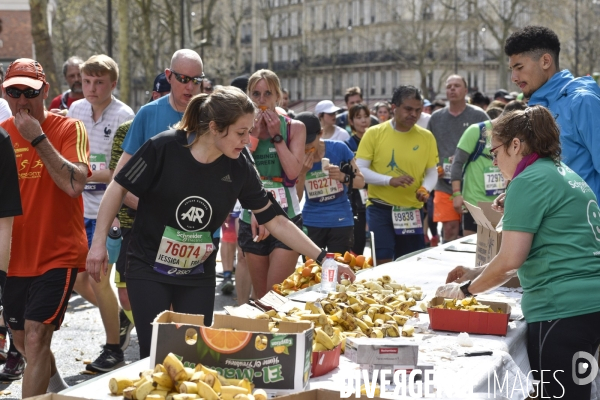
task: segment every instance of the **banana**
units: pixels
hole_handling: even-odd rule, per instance
[[[200,399],[200,396],[197,394],[194,393],[190,394],[175,394],[172,396],[172,400],[189,400]]]
[[[362,321],[364,321],[369,327],[373,327],[373,322],[370,316],[366,315],[362,315]]]
[[[173,382],[169,375],[167,373],[161,372],[156,372],[152,374],[152,379],[156,384],[161,386],[164,387],[168,387],[169,389],[173,386]]]
[[[169,353],[165,358],[163,362],[163,366],[164,366],[170,377],[173,382],[186,380],[187,376],[187,373],[182,363],[173,353]]]
[[[316,337],[316,341],[324,346],[329,350],[333,349],[335,347],[333,343],[331,338],[320,328],[316,328],[315,331]]]
[[[412,337],[414,334],[414,328],[415,327],[406,325],[402,327],[402,336],[405,337]]]
[[[137,399],[145,399],[150,393],[152,391],[155,389],[151,381],[146,380],[143,384],[138,387],[137,388],[134,393],[134,397]]]
[[[382,330],[379,328],[373,328],[370,337],[373,338],[383,338],[384,335],[383,334]]]
[[[249,390],[243,387],[235,386],[222,386],[221,396],[226,397],[228,396],[232,398],[239,394],[249,394]]]
[[[314,342],[312,348],[312,352],[317,352],[326,351],[328,350],[325,346],[320,343],[316,342]]]
[[[165,396],[159,394],[155,394],[151,393],[144,398],[147,400],[165,400]]]
[[[198,388],[197,383],[190,382],[184,381],[178,387],[178,391],[181,393],[198,393]]]
[[[252,384],[247,378],[243,378],[245,379],[240,380],[237,385],[238,386],[247,390],[247,393],[251,393],[252,391]]]
[[[130,387],[125,388],[122,393],[124,398],[129,400],[134,399],[135,390],[136,392],[137,388],[134,386],[130,386]]]
[[[131,386],[133,386],[133,381],[129,379],[120,377],[116,378],[111,378],[109,382],[109,388],[111,392],[111,394],[116,395],[121,395],[123,394],[123,390]]]
[[[253,394],[255,400],[267,400],[267,398],[268,398],[266,393],[265,390],[261,389],[257,389]]]
[[[401,336],[399,330],[397,326],[391,324],[387,324],[383,326],[385,333],[385,335],[388,337],[399,337]]]
[[[198,395],[202,398],[206,399],[207,400],[219,400],[219,397],[217,393],[209,385],[202,381],[198,381],[200,382],[197,382],[197,387]]]
[[[362,332],[366,332],[369,328],[370,327],[367,323],[360,319],[356,318],[355,317],[354,321],[356,325],[360,328]]]

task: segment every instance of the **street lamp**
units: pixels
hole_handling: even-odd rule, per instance
[[[485,96],[486,86],[486,66],[485,45],[485,36],[486,28],[482,26],[481,30],[482,36],[482,49],[483,69],[483,76],[482,91]]]

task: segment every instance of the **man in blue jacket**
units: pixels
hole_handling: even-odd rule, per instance
[[[600,197],[600,133],[594,131],[600,128],[600,87],[590,76],[576,78],[567,70],[559,70],[560,41],[555,33],[549,28],[540,26],[528,26],[513,33],[506,41],[504,50],[509,59],[512,81],[522,90],[525,97],[529,99],[529,105],[542,105],[550,109],[561,130],[562,160],[587,182],[599,199]]]

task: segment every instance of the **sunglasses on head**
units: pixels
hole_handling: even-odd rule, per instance
[[[43,86],[38,90],[30,88],[23,90],[18,89],[13,87],[7,87],[5,90],[8,96],[12,98],[16,98],[16,99],[20,98],[21,94],[24,94],[25,97],[30,99],[39,96],[43,88]]]
[[[203,80],[205,76],[204,74],[198,77],[191,77],[181,74],[178,73],[172,70],[171,69],[171,73],[175,76],[175,79],[179,82],[183,84],[187,84],[191,81],[196,85],[202,84]]]

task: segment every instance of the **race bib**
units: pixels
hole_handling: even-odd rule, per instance
[[[180,276],[204,273],[204,269],[203,262],[210,256],[214,249],[214,246],[210,232],[205,231],[191,232],[181,231],[167,226],[163,234],[155,261],[154,270],[165,275]]]
[[[305,182],[305,187],[308,199],[314,201],[321,202],[330,201],[343,195],[344,191],[344,187],[343,184],[336,180],[331,178],[322,171],[314,171],[309,173],[308,171]]]
[[[359,192],[361,199],[362,204],[365,205],[368,199],[368,193],[366,189],[359,189]]]
[[[103,170],[107,169],[106,156],[105,154],[90,154],[89,161],[92,172],[95,171]]]
[[[402,235],[423,234],[423,227],[420,210],[412,208],[394,206],[392,210],[392,218],[394,229],[396,235]]]
[[[451,183],[451,170],[452,162],[448,159],[450,158],[444,158],[443,163],[443,169],[444,175],[443,173],[443,178],[447,183]]]
[[[96,171],[105,170],[107,167],[106,158],[106,154],[90,154],[89,161],[92,172]],[[89,183],[84,186],[84,191],[89,192],[94,192],[105,191],[108,185],[104,183]]]
[[[287,212],[288,204],[285,188],[282,183],[278,182],[274,182],[269,180],[262,181],[264,189],[272,193],[274,197],[280,206]]]
[[[486,196],[495,196],[505,192],[506,184],[501,172],[497,167],[492,166],[484,168],[484,181]]]

